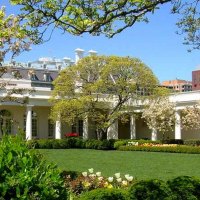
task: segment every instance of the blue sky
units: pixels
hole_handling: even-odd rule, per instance
[[[50,41],[44,44],[37,46],[33,46],[31,51],[23,53],[15,59],[24,62],[36,60],[41,57],[53,57],[58,58],[69,57],[73,59],[75,58],[74,50],[77,48],[81,48],[85,50],[85,56],[87,52],[92,49],[97,51],[100,55],[107,55],[128,56],[140,58],[143,62],[151,68],[160,81],[174,79],[178,78],[179,79],[191,80],[191,76],[192,70],[195,70],[200,64],[200,50],[192,51],[192,53],[187,52],[188,47],[182,44],[183,40],[183,36],[175,34],[177,30],[176,23],[178,16],[170,14],[170,4],[166,4],[149,17],[150,22],[148,24],[144,23],[139,23],[110,39],[103,36],[95,37],[87,34],[80,36],[73,36],[69,34],[62,34],[60,30],[55,31]],[[8,5],[8,0],[1,0],[1,5],[6,5],[8,13],[14,13],[15,9]]]

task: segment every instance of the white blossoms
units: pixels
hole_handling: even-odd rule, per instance
[[[96,176],[100,177],[101,176],[101,172],[96,172]]]
[[[120,178],[120,173],[115,173],[115,175],[116,179]]]
[[[109,183],[113,182],[113,177],[108,177],[108,182],[111,182]]]
[[[126,174],[125,177],[127,180],[127,181],[131,182],[133,180],[133,176],[131,176],[128,174]]]
[[[87,172],[82,172],[82,175],[85,177],[87,177]]]
[[[93,173],[94,171],[93,167],[92,169],[91,167],[89,170],[88,168],[89,173]]]

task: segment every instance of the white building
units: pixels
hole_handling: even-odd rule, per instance
[[[53,125],[48,118],[50,113],[51,107],[49,100],[52,89],[52,82],[58,74],[59,70],[72,63],[71,59],[65,57],[63,60],[59,60],[42,58],[39,61],[30,63],[26,66],[17,64],[9,69],[10,73],[5,74],[0,81],[2,83],[7,83],[7,88],[11,87],[31,89],[34,88],[35,92],[28,94],[24,94],[23,97],[29,96],[28,101],[25,105],[17,102],[2,101],[6,95],[6,91],[1,89],[0,94],[1,101],[0,106],[0,138],[4,131],[12,134],[16,134],[20,128],[25,131],[27,139],[38,138],[54,138],[58,139],[63,138],[65,133],[77,132],[84,138],[96,138],[95,127],[90,123],[90,119],[84,120],[78,120],[76,125],[68,126],[65,124],[58,121]],[[141,138],[157,139],[161,139],[162,136],[153,131],[148,129],[144,119],[138,118],[135,119],[134,116],[130,116],[129,122],[125,124],[118,121],[109,128],[107,136],[108,139],[113,138],[115,139],[120,138],[143,139]],[[170,101],[176,102],[176,112],[175,116],[178,123],[176,124],[173,132],[169,133],[169,138],[182,139],[200,139],[200,130],[182,130],[180,125],[181,115],[181,110],[188,106],[196,104],[200,99],[200,91],[190,91],[192,92],[175,93],[170,96]],[[76,62],[83,57],[84,50],[80,49],[76,49],[75,63]],[[20,79],[15,78],[16,73],[20,74]],[[96,52],[91,50],[88,54],[96,54]],[[16,95],[21,99],[22,95]]]

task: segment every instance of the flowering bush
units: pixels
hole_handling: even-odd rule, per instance
[[[90,191],[94,189],[101,188],[128,188],[133,181],[134,181],[134,177],[127,174],[122,178],[120,173],[115,173],[114,176],[110,177],[107,178],[102,176],[101,172],[94,172],[94,170],[95,169],[91,168],[87,170],[89,171],[82,172],[81,176],[77,177],[75,180],[71,180],[69,176],[65,178],[69,179],[65,182],[69,182],[69,186],[68,186],[73,194],[78,195],[82,193],[83,192]]]
[[[70,132],[72,133],[65,133],[64,136],[67,137],[79,137],[79,135],[80,134],[76,133]]]

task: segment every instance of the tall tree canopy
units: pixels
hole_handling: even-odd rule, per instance
[[[134,112],[134,100],[145,98],[157,90],[158,81],[151,70],[142,62],[139,59],[127,57],[120,57],[112,56],[108,57],[104,56],[89,56],[80,60],[77,65],[71,66],[61,71],[58,77],[54,82],[55,87],[53,91],[52,98],[53,106],[51,116],[55,121],[59,119],[72,125],[76,119],[88,117],[95,122],[98,133],[106,133],[108,128],[116,119],[121,118],[123,119],[125,114]]]
[[[64,31],[77,35],[79,35],[87,32],[94,35],[104,34],[109,37],[112,37],[127,28],[132,26],[137,22],[143,21],[147,22],[148,20],[146,15],[149,13],[154,13],[162,4],[171,3],[171,7],[172,13],[176,13],[180,14],[180,18],[177,24],[179,28],[179,33],[184,33],[185,37],[185,44],[192,45],[193,48],[200,48],[200,16],[199,18],[200,10],[200,0],[191,0],[187,1],[183,0],[10,0],[10,2],[21,6],[22,13],[20,17],[24,18],[28,25],[36,31],[40,28],[41,39],[46,30],[50,27],[53,29],[58,28]]]

